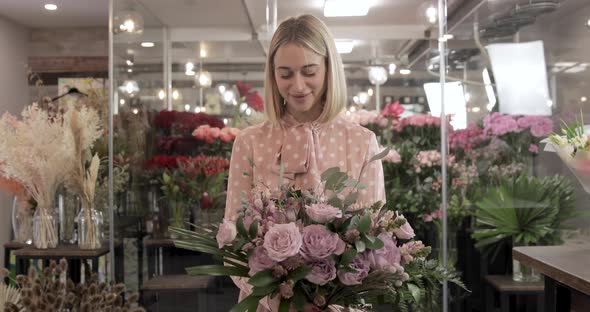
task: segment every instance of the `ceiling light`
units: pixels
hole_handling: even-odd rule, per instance
[[[397,67],[396,64],[392,63],[390,63],[388,67],[389,73],[389,75],[394,75]]]
[[[133,66],[134,64],[131,60],[127,59],[129,60],[126,60],[126,64],[129,66]]]
[[[185,104],[184,109],[185,107],[185,111],[189,111],[190,109],[190,105],[189,104]]]
[[[580,99],[581,102],[586,102],[587,101],[587,97],[586,96],[582,96]]]
[[[372,88],[369,88],[367,92],[369,96],[373,96],[374,92]]]
[[[447,40],[449,40],[454,38],[454,35],[450,34],[444,34],[443,37],[444,38]]]
[[[366,0],[325,0],[324,5],[324,17],[359,16],[366,16],[370,8],[370,1]]]
[[[407,75],[411,74],[411,70],[406,68],[402,69],[401,70],[400,68],[399,73],[403,75]]]
[[[113,22],[115,26],[114,31],[116,33],[130,33],[139,34],[143,33],[144,26],[143,17],[139,13],[131,11],[122,11],[114,17]]]
[[[228,124],[229,120],[227,118],[223,118],[223,122],[226,126]]]
[[[352,113],[356,111],[356,107],[352,106],[349,108],[349,111]]]
[[[354,95],[356,96],[353,96],[353,102],[356,104],[360,104],[360,99],[358,95]]]
[[[161,101],[162,100],[164,99],[166,95],[164,90],[160,90],[158,93],[158,97]]]
[[[433,7],[435,6],[431,6],[427,8],[425,14],[426,12],[427,21],[432,24],[435,24],[437,20],[437,12],[436,8]]]
[[[358,95],[359,103],[357,104],[362,105],[364,105],[368,103],[369,97],[368,93],[364,92],[360,92]]]
[[[227,104],[232,104],[236,98],[236,95],[234,91],[230,89],[226,89],[222,94],[222,98],[224,103]]]
[[[53,4],[45,4],[44,7],[46,10],[53,11],[57,10],[57,5]]]
[[[196,114],[197,113],[200,113],[201,112],[201,108],[198,106],[196,106],[194,110]]]
[[[472,112],[476,113],[480,112],[480,107],[473,107],[472,110]]]
[[[200,57],[202,58],[207,57],[207,51],[205,49],[201,48],[200,51]]]
[[[354,41],[352,40],[336,40],[335,42],[338,53],[342,54],[346,54],[351,53],[354,47]]]
[[[155,46],[154,42],[142,42],[141,45],[143,47],[148,47],[146,48],[153,47]]]
[[[124,105],[125,104],[125,100],[124,99],[120,99],[119,103],[121,104],[119,105]]]
[[[137,115],[139,111],[137,108],[135,108],[132,110],[133,114],[136,114]]]
[[[221,83],[217,85],[218,92],[223,95],[225,91],[229,89],[229,86],[228,85],[224,83]]]
[[[185,75],[190,76],[194,76],[197,74],[192,70],[187,70],[186,72],[185,70]]]
[[[590,20],[589,18],[586,22],[586,26],[589,27],[590,27]]]
[[[132,73],[134,71],[130,68],[128,69],[127,70],[128,73]]]

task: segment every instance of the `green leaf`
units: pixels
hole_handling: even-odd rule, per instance
[[[346,266],[351,263],[354,258],[356,257],[357,251],[358,250],[354,249],[350,248],[352,249],[347,249],[342,255],[340,260],[340,264],[344,266]]]
[[[416,302],[420,302],[421,296],[420,288],[414,284],[408,283],[407,285],[409,290],[415,301]]]
[[[307,302],[305,295],[300,288],[301,287],[297,287],[295,290],[294,297],[292,298],[292,302],[295,309],[300,312],[304,311],[306,300]]]
[[[353,192],[349,194],[348,194],[344,200],[343,205],[345,207],[347,207],[357,202],[359,195],[359,193],[357,192]]]
[[[261,287],[254,287],[251,295],[258,296],[267,296],[271,294],[278,289],[279,284],[276,282],[265,286]]]
[[[257,237],[258,231],[258,222],[252,222],[252,223],[249,230],[250,238],[254,239],[255,238]]]
[[[249,279],[248,283],[256,287],[263,287],[271,284],[275,282],[276,282],[276,280],[273,276],[272,274],[272,270],[265,270],[257,273]]]
[[[367,212],[360,221],[357,230],[361,233],[365,233],[370,229],[371,223],[371,218],[369,213]]]
[[[311,268],[307,266],[303,265],[292,271],[288,273],[288,279],[294,280],[292,281],[295,282],[296,282],[304,278],[308,275],[311,270]]]
[[[342,200],[340,200],[335,194],[333,197],[329,199],[328,204],[334,207],[341,209],[343,208],[343,205]]]
[[[350,220],[350,224],[349,224],[347,229],[353,229],[358,228],[358,225],[360,221],[359,217],[355,215]]]
[[[328,180],[333,174],[341,172],[339,167],[331,167],[323,172],[321,175],[321,181],[324,182]]]
[[[334,191],[339,192],[344,186],[343,182],[348,178],[347,174],[343,172],[338,172],[333,174],[332,174],[325,184],[325,189]]]
[[[289,312],[290,307],[291,303],[291,299],[282,299],[280,303],[279,310],[279,312]]]
[[[263,297],[264,296],[254,296],[250,295],[243,300],[232,308],[229,312],[256,312],[259,302]]]
[[[384,247],[384,245],[383,241],[376,237],[370,236],[364,236],[364,241],[366,245],[366,248],[376,250],[376,249],[380,249]]]
[[[171,178],[170,177],[165,171],[163,174],[163,182],[166,184],[170,183]]]
[[[239,217],[241,218],[238,218],[236,225],[238,232],[241,236],[247,239],[248,237],[249,239],[248,233],[243,222],[243,218]]]
[[[231,266],[217,265],[203,265],[199,266],[186,268],[186,270],[189,275],[193,275],[220,276],[229,276],[244,277],[248,277],[248,268],[239,268]]]
[[[344,183],[344,186],[349,187],[354,187],[359,181],[353,178],[351,178],[347,179]]]
[[[355,242],[355,246],[358,253],[360,253],[364,252],[366,248],[366,244],[361,240],[359,240]]]
[[[386,149],[385,149],[381,152],[376,155],[373,156],[369,161],[369,163],[373,161],[381,159],[388,155],[388,154],[390,150],[388,146]]]

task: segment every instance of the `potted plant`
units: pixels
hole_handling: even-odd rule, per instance
[[[511,242],[513,246],[548,245],[561,243],[561,232],[564,228],[564,221],[571,218],[575,215],[573,188],[566,178],[559,176],[541,178],[521,175],[517,177],[504,179],[497,188],[489,190],[477,204],[475,231],[473,237],[476,241],[476,247],[487,253],[492,252],[497,253],[502,245]],[[528,269],[521,266],[517,261],[513,261],[513,280],[518,281],[533,281],[541,278]]]

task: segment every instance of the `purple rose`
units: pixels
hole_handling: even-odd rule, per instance
[[[301,248],[302,242],[302,237],[298,227],[297,227],[295,223],[289,223],[287,224],[275,224],[271,226],[266,234],[265,233],[263,246],[267,252],[268,256],[273,260],[279,262],[297,254]]]
[[[234,223],[224,218],[223,222],[219,226],[218,232],[216,236],[216,240],[217,240],[219,248],[221,248],[227,245],[231,244],[236,237],[237,235],[237,229]]]
[[[301,253],[305,259],[321,259],[326,258],[333,254],[341,255],[345,249],[345,243],[340,238],[338,234],[330,231],[323,225],[309,225],[304,228],[302,232],[302,242]]]
[[[311,270],[305,278],[307,280],[314,284],[319,285],[324,285],[330,281],[335,279],[337,275],[336,266],[334,261],[330,258],[315,260],[309,263]]]
[[[273,268],[276,264],[268,255],[265,249],[261,246],[254,248],[252,255],[248,258],[249,275],[252,276],[261,271]]]
[[[369,272],[370,266],[369,262],[363,254],[358,254],[349,265],[350,269],[351,268],[357,271],[356,272],[352,272],[338,271],[337,275],[341,283],[349,286],[354,285],[358,285],[362,284],[362,281],[367,277]]]
[[[320,223],[327,223],[331,222],[336,218],[342,218],[342,211],[337,208],[327,204],[317,203],[319,204],[306,205],[306,211],[307,215],[314,221]]]
[[[394,229],[393,231],[397,238],[404,239],[410,239],[414,237],[415,235],[414,230],[406,219],[406,222],[398,228]],[[405,219],[403,215],[399,214],[396,218],[396,220],[403,219]]]
[[[369,251],[367,254],[371,269],[383,270],[390,266],[394,264],[400,264],[401,258],[401,251],[396,245],[392,238],[390,233],[382,233],[377,236],[384,243],[384,247],[380,249],[376,250]]]

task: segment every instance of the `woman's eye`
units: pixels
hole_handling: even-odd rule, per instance
[[[309,77],[313,77],[315,74],[315,72],[313,71],[307,71],[302,73],[304,74],[302,75]]]
[[[280,77],[283,79],[287,79],[291,77],[293,75],[290,73],[288,74],[280,74]]]

